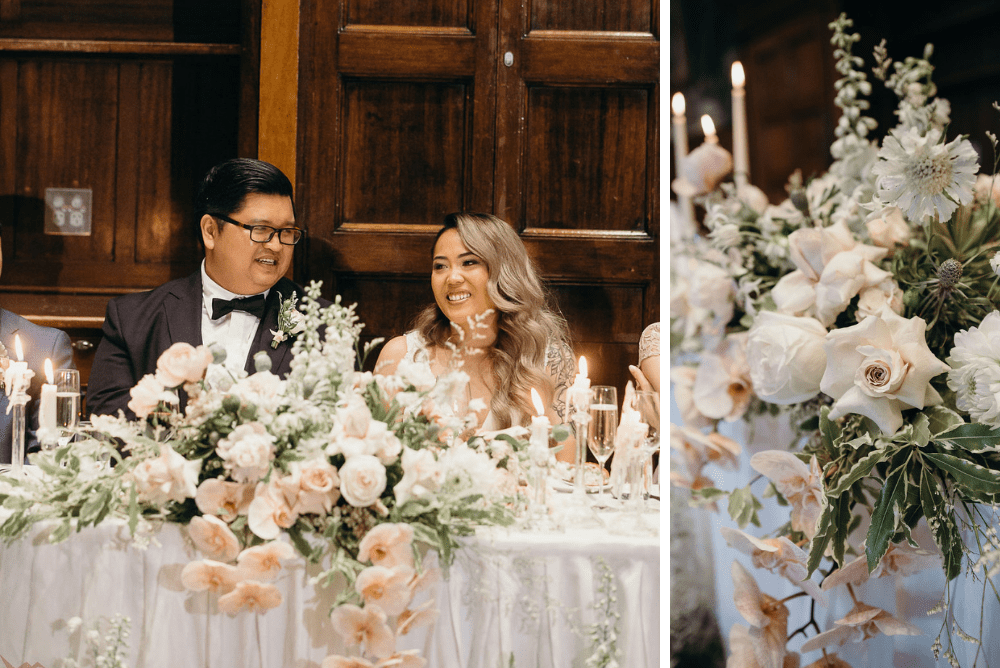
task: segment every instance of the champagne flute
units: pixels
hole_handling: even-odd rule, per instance
[[[79,423],[80,401],[80,381],[79,372],[75,369],[58,369],[55,374],[56,396],[56,422],[60,432],[58,443],[60,447],[69,443]]]
[[[615,387],[607,386],[593,386],[591,390],[590,419],[588,437],[588,445],[592,453],[599,463],[600,474],[600,484],[598,501],[597,505],[606,508],[604,486],[604,464],[613,452],[615,445],[615,437],[618,421],[617,393]]]
[[[650,391],[635,391],[631,406],[638,414],[641,421],[648,425],[648,430],[645,438],[640,446],[638,455],[641,459],[641,492],[634,493],[641,493],[643,499],[648,498],[647,469],[646,462],[659,447],[659,393]],[[635,492],[630,488],[630,495]]]

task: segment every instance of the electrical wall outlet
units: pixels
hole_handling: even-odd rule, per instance
[[[45,188],[45,234],[86,236],[91,234],[92,202],[92,189],[52,188]]]

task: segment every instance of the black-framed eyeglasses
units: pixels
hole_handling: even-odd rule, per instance
[[[210,214],[212,217],[217,218],[225,222],[241,227],[250,231],[251,241],[258,243],[269,243],[277,232],[279,241],[282,245],[295,245],[302,239],[305,234],[305,230],[296,227],[276,228],[265,225],[250,225],[242,223],[220,214]]]

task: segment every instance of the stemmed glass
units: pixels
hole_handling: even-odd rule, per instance
[[[61,432],[57,443],[61,447],[69,443],[79,423],[80,403],[80,381],[79,372],[74,369],[58,369],[55,374],[56,396],[56,423]]]
[[[611,386],[593,386],[591,390],[590,419],[588,435],[588,446],[599,464],[601,476],[597,506],[606,507],[604,486],[604,465],[614,450],[615,444],[615,437],[618,421],[618,409],[616,388]]]
[[[646,498],[646,489],[645,480],[646,462],[659,447],[659,393],[650,391],[636,391],[633,396],[631,406],[638,414],[641,421],[649,426],[645,439],[639,445],[637,455],[639,470],[637,485],[640,491],[636,491],[630,479],[630,498],[642,494],[641,498]]]

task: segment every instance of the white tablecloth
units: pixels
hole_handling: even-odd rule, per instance
[[[177,525],[166,525],[154,535],[154,544],[143,550],[132,545],[126,526],[108,521],[53,546],[46,541],[44,528],[9,546],[0,546],[0,656],[15,666],[38,663],[49,668],[81,649],[81,632],[70,633],[65,622],[76,615],[88,623],[120,613],[131,619],[129,665],[133,668],[178,666],[260,668],[278,667],[317,668],[324,657],[334,653],[348,654],[327,616],[336,591],[318,590],[307,580],[320,569],[299,559],[288,563],[276,583],[284,603],[262,615],[245,613],[232,617],[218,612],[210,594],[186,592],[180,584],[180,571],[189,561],[200,558]],[[449,574],[434,590],[440,615],[434,626],[419,628],[401,639],[399,649],[422,648],[430,668],[580,667],[593,651],[593,625],[618,613],[616,644],[624,666],[639,668],[659,666],[659,537],[620,537],[598,530],[542,535],[493,528],[466,539]]]

